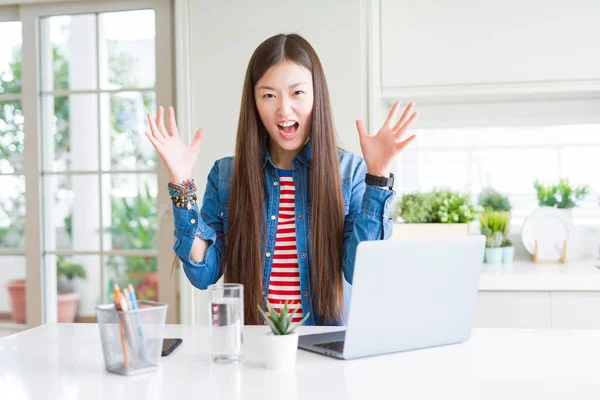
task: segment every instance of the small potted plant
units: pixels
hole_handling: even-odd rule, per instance
[[[512,208],[511,204],[507,196],[504,195],[491,188],[487,188],[482,191],[479,197],[478,202],[481,208],[486,212],[500,212],[507,213],[510,221],[510,212]]]
[[[69,323],[74,322],[80,297],[79,293],[75,292],[72,282],[75,277],[86,279],[86,272],[82,265],[67,260],[63,257],[59,257],[57,261],[57,315],[58,322],[65,323]],[[14,322],[20,324],[26,324],[26,279],[9,281],[8,287],[11,303],[11,315]]]
[[[58,315],[58,322],[64,322],[69,323],[74,322],[76,317],[78,304],[81,296],[75,290],[73,286],[73,279],[77,277],[82,279],[86,279],[86,272],[83,266],[74,262],[66,260],[62,257],[59,257],[57,264],[57,289],[58,307],[57,311]]]
[[[558,181],[558,183],[549,185],[543,184],[537,180],[533,183],[537,194],[538,203],[540,207],[550,207],[568,210],[566,211],[572,218],[572,209],[576,207],[578,201],[583,199],[592,191],[588,185],[583,185],[576,187],[571,186],[569,181],[566,177]]]
[[[270,369],[286,370],[293,369],[295,365],[296,359],[298,340],[298,335],[294,330],[299,326],[301,326],[311,313],[307,313],[302,320],[294,324],[290,323],[295,315],[295,310],[290,308],[286,302],[277,314],[269,302],[267,302],[268,314],[258,304],[257,307],[265,320],[272,330],[264,337],[265,357],[266,367]]]
[[[445,189],[437,189],[426,193],[411,193],[403,195],[397,205],[397,215],[402,223],[395,224],[392,239],[410,239],[424,237],[435,237],[466,236],[470,234],[470,223],[475,220],[481,209],[473,204],[469,195]]]
[[[481,233],[486,236],[485,262],[489,264],[501,264],[503,260],[503,251],[502,244],[504,240],[504,235],[506,231],[507,221],[506,216],[501,213],[492,213],[485,213],[480,219]]]
[[[503,255],[502,256],[502,263],[505,264],[509,264],[513,263],[514,259],[515,249],[511,241],[506,237],[505,237],[502,242]]]

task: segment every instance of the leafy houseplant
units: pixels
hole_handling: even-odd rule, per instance
[[[480,210],[478,206],[474,206],[469,195],[445,189],[437,189],[429,192],[404,194],[397,204],[397,215],[403,223],[395,225],[392,235],[392,239],[409,239],[431,237],[465,236],[470,234],[469,223],[475,220]]]
[[[112,244],[114,249],[137,249],[150,250],[156,248],[157,227],[156,220],[157,212],[156,201],[146,183],[144,190],[138,192],[133,199],[122,198],[117,200],[113,199],[111,206],[111,226],[106,230],[112,234]],[[114,283],[125,286],[129,283],[133,284],[136,289],[136,294],[140,300],[158,300],[157,258],[148,256],[139,256],[119,257],[115,256],[109,259],[108,264],[113,271],[113,281],[109,282],[108,288],[112,288]]]
[[[431,222],[436,223],[468,223],[474,221],[479,213],[476,208],[472,203],[469,195],[449,190],[436,190],[432,192],[433,212],[433,217]]]
[[[403,219],[405,223],[428,223],[431,219],[433,208],[431,195],[427,193],[410,193],[408,194],[403,194],[399,203],[399,216]]]
[[[537,197],[539,206],[544,206],[565,209],[571,209],[577,206],[577,201],[584,199],[589,194],[591,190],[588,185],[584,185],[572,188],[567,177],[559,180],[556,184],[547,185],[540,183],[538,179],[534,183],[534,187],[537,193]]]
[[[486,211],[497,211],[510,212],[512,207],[509,200],[506,196],[490,188],[486,188],[480,195],[478,201],[479,205]]]
[[[472,203],[469,195],[464,194],[446,189],[438,189],[431,192],[421,193],[404,194],[401,199],[398,205],[399,211],[399,216],[403,219],[405,223],[441,223],[446,224],[465,223],[472,222],[478,216],[478,210]]]
[[[291,322],[295,314],[295,309],[290,309],[287,302],[282,306],[278,314],[268,301],[267,304],[268,314],[257,304],[258,309],[267,323],[271,327],[271,332],[265,336],[264,342],[265,350],[265,359],[267,368],[272,369],[293,369],[296,359],[298,340],[298,334],[294,332],[296,328],[304,323],[311,313],[307,313],[302,320],[294,324]]]

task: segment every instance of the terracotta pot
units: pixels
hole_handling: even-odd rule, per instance
[[[14,322],[20,324],[26,324],[26,280],[14,280],[9,282],[7,286],[10,298],[11,304],[11,316]]]
[[[75,292],[69,293],[60,293],[57,295],[58,299],[58,311],[57,309],[59,323],[70,323],[74,322],[77,312],[77,308],[80,297],[79,293]]]
[[[9,282],[7,286],[11,301],[11,317],[14,322],[20,324],[26,324],[26,280],[15,280]],[[74,322],[76,317],[77,307],[80,297],[79,293],[60,293],[57,295],[58,299],[58,322],[64,323],[67,322]]]

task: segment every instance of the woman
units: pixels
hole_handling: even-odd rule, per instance
[[[327,85],[319,58],[309,43],[300,36],[280,34],[267,39],[256,49],[249,62],[243,88],[236,144],[235,156],[218,160],[210,171],[200,213],[195,200],[195,185],[190,177],[198,155],[204,130],[198,129],[190,146],[184,145],[178,134],[173,108],[169,108],[168,131],[163,124],[163,108],[159,107],[156,122],[148,115],[151,132],[146,134],[169,170],[176,236],[175,251],[183,263],[185,273],[192,284],[202,289],[215,282],[224,274],[226,282],[242,283],[244,287],[245,324],[257,324],[261,322],[256,305],[269,301],[277,310],[284,303],[296,304],[295,322],[310,311],[306,325],[344,324],[347,309],[344,304],[344,278],[351,285],[357,244],[362,241],[387,239],[391,235],[392,223],[387,212],[394,195],[390,170],[393,158],[415,138],[407,136],[407,129],[417,116],[413,111],[414,104],[409,104],[399,120],[395,122],[400,103],[394,105],[385,123],[376,135],[369,137],[364,122],[356,121],[364,160],[337,147]]]

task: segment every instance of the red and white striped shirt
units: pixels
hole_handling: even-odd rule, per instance
[[[295,189],[291,171],[280,170],[280,199],[275,248],[274,253],[267,298],[277,313],[283,306],[288,301],[288,308],[295,309],[295,313],[292,322],[299,322],[303,317],[301,298],[300,278],[296,240],[295,209]]]

